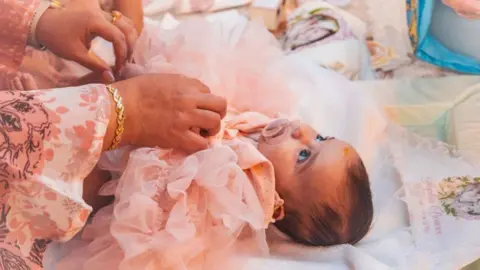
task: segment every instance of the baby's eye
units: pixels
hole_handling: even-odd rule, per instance
[[[311,153],[311,151],[306,149],[305,149],[301,151],[300,150],[299,155],[297,159],[297,163],[301,163],[305,161],[310,157]]]
[[[319,134],[316,136],[316,141],[321,142],[321,141],[325,141],[327,139],[325,138]]]

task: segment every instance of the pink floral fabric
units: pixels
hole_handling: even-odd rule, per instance
[[[103,85],[91,85],[77,88],[23,92],[14,92],[6,91],[0,92],[0,163],[1,169],[0,186],[0,269],[42,269],[42,254],[49,239],[63,241],[72,238],[84,225],[91,211],[91,207],[82,200],[83,180],[94,167],[100,156],[102,149],[103,139],[108,123],[110,111],[110,96]]]
[[[74,236],[84,225],[92,209],[82,200],[83,180],[94,167],[101,153],[103,140],[110,115],[111,100],[108,92],[103,85],[91,85],[82,87],[23,92],[0,91],[0,269],[42,269],[42,255],[49,240],[67,240]],[[40,0],[5,0],[0,2],[0,71],[2,77],[17,71],[25,54],[29,23]]]
[[[16,71],[21,64],[25,51],[28,35],[28,31],[29,25],[39,4],[40,0],[4,0],[0,2],[0,73],[7,74]]]

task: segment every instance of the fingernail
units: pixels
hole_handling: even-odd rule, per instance
[[[130,63],[135,63],[134,55],[132,54],[128,61]]]
[[[112,83],[115,82],[115,77],[111,71],[109,70],[108,70],[103,73],[104,80],[105,79],[108,83]]]
[[[118,76],[122,78],[123,78],[125,70],[125,67],[123,66],[119,69],[118,74]]]
[[[19,89],[22,89],[23,88],[22,85],[20,77],[16,77],[14,78],[14,82],[15,86]]]

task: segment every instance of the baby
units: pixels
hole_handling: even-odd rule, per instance
[[[89,269],[98,269],[100,264],[109,269],[146,269],[151,266],[155,269],[213,269],[212,261],[221,269],[236,269],[242,263],[229,261],[233,252],[237,254],[240,244],[250,238],[247,254],[262,249],[262,242],[247,232],[261,232],[272,224],[295,241],[310,246],[328,246],[342,244],[354,244],[361,240],[370,229],[373,215],[373,207],[367,172],[354,148],[342,141],[319,134],[310,126],[301,122],[284,119],[273,120],[262,114],[251,112],[227,115],[222,132],[212,139],[209,149],[187,156],[177,151],[148,149],[135,150],[119,159],[112,158],[110,164],[121,164],[125,157],[129,157],[128,165],[120,165],[121,178],[106,183],[99,194],[116,196],[115,203],[101,209],[86,227],[82,236],[83,244],[77,245],[69,255],[60,262],[57,269],[66,269],[81,265]],[[102,252],[96,251],[101,246]]]
[[[61,261],[56,269],[175,269],[236,269],[240,264],[229,260],[239,251],[263,250],[266,244],[265,229],[272,224],[296,242],[311,246],[326,246],[357,243],[366,235],[372,222],[373,206],[368,176],[362,161],[353,147],[346,143],[317,132],[307,124],[275,117],[280,114],[291,115],[295,101],[288,86],[299,78],[289,66],[276,42],[266,30],[254,24],[246,23],[231,33],[240,34],[233,40],[205,21],[194,20],[181,23],[174,31],[156,30],[151,38],[139,39],[138,72],[133,73],[171,72],[183,74],[202,81],[215,94],[225,97],[229,104],[229,113],[222,123],[222,131],[212,139],[209,149],[189,155],[174,150],[156,149],[137,149],[130,152],[121,149],[106,154],[100,164],[121,178],[110,180],[99,174],[92,174],[85,182],[87,187],[101,186],[99,194],[103,196],[115,196],[115,202],[100,209],[85,228],[79,242],[72,242],[73,251]],[[246,249],[241,243],[253,241]],[[96,197],[87,203],[95,205]]]

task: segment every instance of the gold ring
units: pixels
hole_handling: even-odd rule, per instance
[[[111,12],[112,18],[112,23],[116,23],[117,21],[121,19],[122,15],[123,14],[118,11],[113,11]]]
[[[54,9],[59,9],[63,8],[62,2],[61,4],[59,1],[55,0],[51,0],[50,3],[50,7]]]

